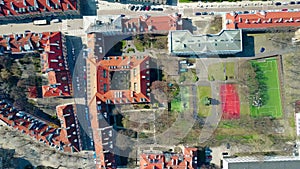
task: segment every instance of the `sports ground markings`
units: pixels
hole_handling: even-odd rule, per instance
[[[262,68],[268,79],[266,82],[268,86],[268,90],[267,92],[269,96],[269,100],[268,100],[266,105],[262,107],[258,108],[250,107],[251,115],[252,116],[254,117],[265,116],[282,117],[282,109],[280,91],[280,85],[278,72],[277,65],[277,61],[273,58],[271,59],[267,59],[263,62],[257,61],[256,64],[259,64],[259,67]],[[267,104],[275,104],[275,102],[269,102],[273,99],[278,99],[279,103],[277,106],[271,106]],[[270,83],[270,80],[276,80],[275,82],[271,81]],[[278,87],[273,87],[276,85]],[[272,74],[271,76],[268,74]]]

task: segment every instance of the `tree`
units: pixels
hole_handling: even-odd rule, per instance
[[[17,77],[21,77],[22,73],[17,63],[13,63],[11,67],[11,71],[12,75]]]
[[[177,84],[173,84],[169,82],[163,81],[154,81],[151,85],[151,87],[150,88],[155,97],[158,101],[162,103],[166,101],[169,102],[177,96],[179,92],[179,86]]]
[[[11,75],[11,73],[6,69],[1,69],[0,75],[2,80],[4,80],[4,81],[8,79]]]

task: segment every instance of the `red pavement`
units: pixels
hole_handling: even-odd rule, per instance
[[[220,94],[221,98],[222,108],[223,113],[222,116],[223,119],[239,119],[240,117],[240,103],[238,93],[237,93],[235,85],[231,84],[224,84],[220,86]]]

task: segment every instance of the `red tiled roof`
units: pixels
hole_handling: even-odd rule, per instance
[[[104,113],[108,111],[105,103],[101,102],[100,102],[99,98],[95,97],[94,99],[93,106],[89,106],[90,115],[91,123],[91,127],[93,131],[93,136],[95,151],[96,159],[95,160],[96,165],[96,169],[100,169],[105,168],[110,169],[114,169],[116,168],[114,155],[112,149],[113,151],[113,139],[112,141],[113,137],[114,139],[112,126],[109,126],[108,121],[107,123],[109,117],[107,116],[105,117]],[[98,118],[101,117],[103,118]]]
[[[140,169],[154,169],[152,168],[159,169],[164,169],[165,157],[163,154],[141,154],[140,159]]]
[[[19,111],[11,106],[7,103],[1,101],[0,106],[1,111],[0,112],[0,119],[8,125],[19,130],[20,131],[34,138],[39,141],[56,148],[63,151],[69,152],[76,151],[70,143],[66,138],[66,135],[58,128],[54,128],[50,126],[45,122],[25,112],[21,111]]]
[[[37,14],[47,12],[64,12],[73,10],[77,10],[77,0],[0,0],[0,16],[14,16],[30,14]]]
[[[39,33],[27,32],[22,34],[18,34],[4,35],[0,36],[0,55],[4,53],[9,53],[16,54],[20,53],[33,52],[34,50],[38,50],[41,49],[42,51],[49,38],[49,32],[43,33]]]
[[[124,32],[133,32],[133,30],[134,28],[136,32],[146,32],[161,31],[165,31],[167,32],[171,30],[181,30],[182,28],[182,24],[178,22],[182,22],[181,20],[181,16],[171,16],[173,15],[165,16],[150,16],[144,15],[146,16],[141,16],[138,18],[123,19],[122,22],[123,33]]]
[[[42,91],[43,97],[50,97],[67,96],[71,96],[72,92],[72,88],[71,84],[72,84],[70,75],[68,71],[61,71],[53,72],[55,71],[50,71],[49,73],[48,71],[48,76],[49,84],[51,85],[43,86],[42,87]]]
[[[184,148],[184,152],[183,153],[175,154],[171,154],[165,155],[167,154],[141,154],[140,159],[140,169],[150,169],[154,168],[158,169],[162,169],[170,167],[170,168],[183,169],[196,169],[197,167],[197,157],[197,148]],[[165,157],[168,156],[168,158]]]
[[[150,82],[149,75],[150,77],[149,68],[149,64],[150,56],[143,56],[139,57],[133,56],[130,57],[126,56],[120,56],[118,57],[108,57],[104,60],[101,60],[98,64],[97,78],[98,80],[98,90],[97,97],[103,102],[111,104],[139,103],[140,102],[150,102],[148,93],[150,93]],[[121,71],[128,71],[132,72],[136,68],[137,74],[134,78],[133,73],[129,73],[130,78],[130,82],[135,82],[138,88],[135,92],[132,88],[119,90],[112,90],[110,87],[111,81],[110,72]],[[107,87],[106,92],[104,89],[104,85],[108,86]],[[103,76],[105,70],[106,72],[106,77]],[[148,75],[147,73],[148,70]]]
[[[239,14],[227,13],[226,16],[226,29],[262,29],[276,27],[296,27],[300,26],[300,12],[260,12],[262,13],[250,14]]]
[[[66,58],[63,53],[63,43],[62,41],[63,37],[61,32],[49,32],[39,33],[27,32],[22,34],[18,34],[6,35],[0,36],[0,55],[6,53],[13,53],[11,54],[24,53],[38,51],[42,52],[40,55],[42,67],[42,72],[48,74],[49,84],[51,85],[43,86],[42,91],[43,97],[71,96],[71,77],[69,72],[67,63]]]
[[[57,116],[61,121],[61,128],[62,126],[61,135],[62,135],[66,136],[62,138],[66,138],[65,142],[70,142],[70,143],[74,148],[76,151],[80,151],[81,149],[80,141],[79,130],[78,122],[76,114],[74,110],[73,105],[62,105],[56,107]]]
[[[37,98],[38,96],[37,87],[35,86],[31,86],[29,87],[28,88],[28,98]]]

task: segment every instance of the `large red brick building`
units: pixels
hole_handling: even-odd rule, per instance
[[[231,13],[227,13],[225,19],[225,25],[226,29],[238,29],[255,30],[259,30],[271,28],[288,27],[299,27],[300,25],[300,12],[288,12],[284,11],[280,12],[267,12],[261,11],[263,12],[258,12],[254,14],[238,14],[233,12]]]

